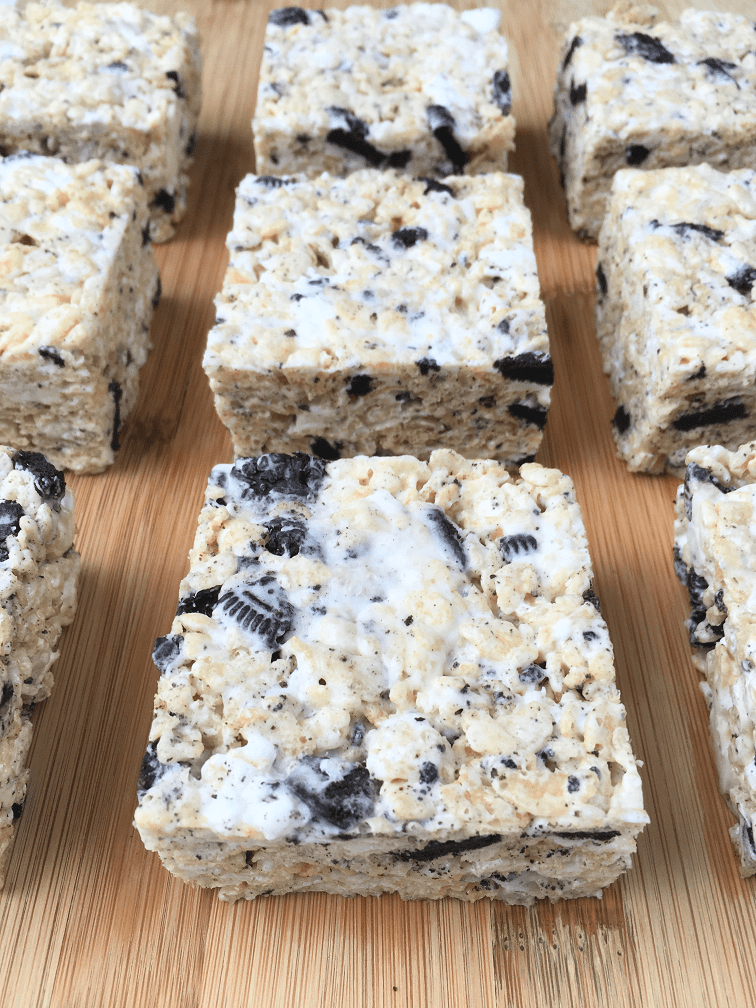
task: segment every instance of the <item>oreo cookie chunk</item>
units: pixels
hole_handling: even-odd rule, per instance
[[[268,23],[253,127],[258,172],[271,176],[304,173],[315,179],[324,171],[338,176],[363,168],[403,170],[417,176],[441,177],[453,174],[506,170],[508,151],[513,150],[514,126],[507,43],[497,30],[501,15],[492,8],[458,12],[443,4],[415,4],[400,5],[388,11],[362,5],[316,12],[290,7],[273,10]],[[375,83],[366,91],[364,81]]]
[[[0,888],[10,848],[14,827],[24,801],[28,774],[25,763],[32,736],[30,706],[48,696],[53,684],[52,669],[62,628],[73,620],[80,557],[73,547],[74,520],[72,495],[66,488],[63,474],[39,454],[0,446],[0,665]]]
[[[756,66],[753,59],[756,36],[753,21],[739,14],[689,9],[682,12],[679,22],[656,22],[654,8],[627,5],[625,13],[616,9],[604,17],[586,17],[571,25],[565,38],[555,91],[555,113],[550,125],[550,149],[559,164],[565,190],[570,226],[583,238],[596,241],[615,171],[631,166],[644,170],[707,163],[726,171],[756,164]]]
[[[701,684],[709,711],[709,722],[721,790],[739,822],[729,830],[743,876],[756,874],[756,853],[752,836],[756,823],[756,784],[753,777],[753,724],[756,717],[756,632],[754,628],[752,598],[756,582],[756,445],[753,440],[732,451],[722,446],[698,446],[687,454],[685,483],[678,490],[675,511],[675,566],[679,577],[684,578],[692,610],[687,624],[693,661],[706,680]]]
[[[492,898],[515,904],[596,894],[628,866],[637,833],[646,819],[613,671],[611,643],[592,591],[587,542],[570,480],[557,471],[527,463],[516,480],[500,465],[443,449],[424,462],[407,455],[317,461],[313,456],[276,454],[214,468],[176,618],[152,654],[161,672],[149,744],[137,788],[136,824],[144,840],[180,878],[216,890],[223,900],[308,891],[367,896],[393,891],[405,898]]]
[[[535,455],[543,435],[554,376],[532,245],[530,216],[523,204],[521,178],[498,173],[449,177],[443,181],[403,174],[394,169],[367,168],[340,179],[247,176],[238,189],[233,229],[228,238],[230,260],[224,288],[216,300],[217,321],[209,336],[204,362],[220,417],[230,431],[237,457],[292,451],[307,454],[314,466],[355,455],[412,454],[425,459],[436,447],[449,446],[471,457],[494,457],[512,466]],[[272,214],[278,222],[274,233],[259,236],[259,213]],[[433,121],[453,131],[458,127],[435,106]],[[249,494],[268,477],[249,472]],[[340,110],[341,121],[357,132],[365,132]]]
[[[686,452],[700,443],[720,444],[732,449],[756,436],[756,299],[751,277],[756,278],[756,238],[752,229],[756,208],[756,171],[747,168],[725,173],[705,165],[640,172],[623,169],[614,176],[606,218],[599,237],[596,319],[603,360],[617,405],[612,426],[619,453],[631,470],[658,473],[668,469],[682,476]]]

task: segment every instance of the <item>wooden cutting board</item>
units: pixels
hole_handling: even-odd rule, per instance
[[[642,835],[634,868],[602,897],[526,909],[490,902],[403,903],[395,897],[350,900],[323,895],[266,898],[229,905],[173,879],[143,847],[131,824],[139,765],[147,737],[157,673],[149,659],[153,639],[169,629],[209,469],[231,458],[230,441],[215,415],[200,361],[226,262],[224,239],[232,218],[234,186],[254,165],[250,128],[268,3],[249,0],[157,0],[144,5],[163,11],[188,9],[198,17],[203,39],[205,96],[187,216],[171,244],[156,248],[164,288],[137,408],[127,422],[119,459],[106,475],[70,479],[77,500],[78,544],[83,560],[78,615],[63,637],[53,696],[37,711],[29,791],[1,904],[0,1006],[84,1008],[552,1008],[747,1006],[756,1001],[756,880],[741,880],[726,832],[733,820],[717,790],[705,711],[682,627],[687,607],[671,565],[673,477],[630,476],[615,458],[609,423],[613,410],[593,331],[595,249],[578,242],[568,230],[557,170],[547,153],[546,130],[560,37],[549,27],[588,10],[588,4],[539,0],[486,0],[503,11],[503,32],[512,40],[517,147],[510,169],[524,175],[557,375],[553,406],[539,460],[572,475],[585,516],[600,597],[616,650],[617,674],[642,772],[651,824]]]

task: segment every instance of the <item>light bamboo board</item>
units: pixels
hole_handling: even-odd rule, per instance
[[[616,460],[608,422],[613,410],[592,330],[594,250],[577,242],[567,229],[556,168],[547,155],[546,136],[558,42],[548,19],[567,21],[587,5],[541,0],[501,0],[504,31],[512,41],[518,149],[510,168],[524,174],[557,374],[554,403],[539,461],[560,467],[574,478],[585,516],[600,597],[615,645],[617,670],[652,820],[640,841],[634,870],[597,899],[522,909],[484,901],[405,904],[394,898],[344,900],[323,895],[271,898],[229,905],[173,879],[143,847],[131,826],[135,782],[149,727],[156,672],[149,658],[153,639],[168,630],[210,467],[231,458],[229,439],[215,416],[200,361],[225,263],[224,237],[231,223],[234,186],[254,162],[249,129],[268,3],[248,0],[167,0],[153,9],[189,9],[199,17],[205,57],[205,100],[187,218],[173,243],[156,249],[164,287],[137,409],[127,422],[119,460],[104,476],[73,478],[83,569],[78,616],[64,636],[53,695],[36,713],[31,783],[1,904],[0,1003],[4,1008],[222,1008],[671,1008],[753,1004],[756,1000],[754,881],[740,879],[726,833],[732,819],[717,791],[704,708],[682,626],[686,607],[670,563],[673,479],[630,476]]]

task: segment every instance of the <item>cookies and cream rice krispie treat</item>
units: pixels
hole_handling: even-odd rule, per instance
[[[66,490],[64,476],[41,455],[0,446],[0,886],[10,849],[14,820],[21,814],[28,774],[24,763],[31,740],[30,706],[48,696],[53,683],[50,667],[57,656],[55,649],[62,628],[71,622],[75,608],[79,557],[73,547],[74,522],[72,493]]]
[[[753,601],[756,584],[756,442],[751,442],[732,452],[721,446],[698,446],[688,454],[686,476],[677,496],[675,530],[675,566],[679,577],[688,590],[692,614],[687,623],[695,664],[707,679],[701,684],[710,712],[710,727],[721,789],[738,821],[730,830],[743,875],[756,874],[756,762],[756,608]]]
[[[286,7],[270,11],[253,125],[257,173],[278,175],[302,172],[314,177],[325,171],[338,176],[363,167],[406,169],[410,174],[436,176],[497,170],[505,171],[514,136],[507,43],[499,33],[500,11],[484,7],[459,13],[445,4],[414,3],[383,10],[363,5],[325,11]]]
[[[451,450],[440,450],[426,464],[409,456],[344,459],[328,463],[302,453],[249,458],[214,468],[171,634],[157,640],[153,657],[161,673],[148,749],[142,766],[136,824],[146,845],[181,879],[218,890],[223,900],[314,890],[346,895],[398,892],[403,898],[494,898],[528,906],[535,899],[595,895],[629,866],[637,835],[647,820],[614,675],[611,643],[591,583],[591,568],[583,524],[570,479],[557,471],[526,463],[515,480],[493,461],[469,461]]]
[[[739,14],[689,9],[682,13],[679,23],[656,22],[656,9],[646,4],[627,2],[605,17],[586,17],[571,26],[565,38],[555,90],[555,113],[550,126],[550,150],[558,160],[566,193],[570,225],[582,237],[596,240],[614,172],[628,166],[647,169],[708,163],[725,170],[756,165],[756,23]]]
[[[149,235],[155,242],[169,239],[186,206],[186,190],[200,104],[200,54],[195,20],[183,12],[169,17],[152,14],[133,3],[85,3],[67,7],[55,0],[19,5],[19,9],[0,5],[0,153],[5,155],[24,150],[77,162],[98,158],[134,166],[140,170],[150,211]]]
[[[530,215],[523,202],[521,177],[504,174],[415,179],[392,170],[363,169],[344,178],[246,176],[238,189],[233,229],[227,238],[230,260],[204,359],[219,415],[231,433],[236,456],[300,449],[328,459],[360,454],[411,454],[425,459],[435,447],[452,447],[470,457],[493,457],[513,464],[532,459],[542,438],[554,375],[532,244]]]
[[[617,408],[612,424],[619,454],[633,471],[681,471],[687,450],[700,443],[719,443],[733,449],[756,434],[756,172],[750,168],[726,173],[703,165],[646,172],[624,169],[615,175],[608,211],[599,238],[597,274],[597,333]]]
[[[57,158],[13,154],[0,162],[0,441],[43,453],[57,465],[83,473],[99,472],[112,462],[119,446],[119,427],[136,400],[139,370],[147,355],[152,314],[159,295],[159,276],[149,242],[148,208],[137,169],[94,161],[69,166]]]

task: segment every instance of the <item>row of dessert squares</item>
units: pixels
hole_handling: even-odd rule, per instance
[[[300,449],[326,459],[366,454],[427,454],[440,446],[514,465],[533,457],[543,436],[554,375],[521,178],[504,172],[515,133],[507,50],[494,9],[457,12],[443,4],[411,4],[386,10],[360,6],[322,12],[287,6],[270,13],[254,120],[257,172],[241,182],[229,244],[230,260],[204,362],[219,414],[231,433],[236,455]],[[598,235],[597,331],[617,407],[613,427],[620,454],[634,471],[680,471],[686,451],[698,443],[741,444],[754,434],[756,215],[753,162],[756,145],[756,30],[743,16],[687,11],[678,24],[655,23],[637,7],[571,25],[560,57],[551,140],[564,180],[571,225],[586,238]],[[113,461],[121,425],[134,403],[159,284],[149,242],[167,238],[183,209],[199,104],[199,49],[191,18],[158,18],[130,5],[81,4],[73,11],[53,3],[0,10],[7,41],[0,70],[9,79],[0,93],[2,215],[6,318],[0,338],[0,438],[77,472],[100,472]]]
[[[153,654],[161,675],[154,722],[140,780],[137,822],[144,840],[181,879],[218,889],[224,899],[316,889],[352,895],[393,891],[410,898],[491,896],[517,903],[597,893],[627,866],[646,815],[614,677],[611,646],[594,591],[582,521],[568,477],[531,463],[544,426],[553,376],[521,179],[499,171],[512,134],[509,77],[494,12],[456,14],[442,5],[412,5],[387,11],[278,9],[270,16],[256,130],[261,171],[241,183],[229,245],[231,260],[204,362],[239,457],[213,471],[175,621]],[[135,388],[159,281],[148,248],[160,199],[148,197],[141,168],[31,156],[6,158],[9,289],[16,306],[3,355],[37,376],[22,405],[44,443],[11,431],[14,448],[0,452],[3,598],[9,662],[2,688],[4,846],[24,794],[29,702],[47,695],[55,638],[72,613],[76,566],[70,500],[58,464],[85,473],[108,465]],[[599,330],[617,385],[621,398],[614,426],[634,468],[681,468],[685,450],[722,429],[741,441],[749,406],[726,382],[745,368],[754,258],[752,171],[703,167],[617,173],[598,254]],[[695,450],[680,497],[677,567],[692,596],[691,640],[705,662],[729,799],[740,817],[734,836],[746,873],[756,868],[750,771],[754,758],[747,699],[751,669],[740,581],[730,583],[716,550],[732,549],[731,523],[746,512],[756,467],[750,447]],[[745,33],[745,22],[688,15],[682,29],[627,22],[610,17],[606,74],[694,66],[704,89],[743,82],[707,32]],[[573,122],[553,125],[560,157],[575,156],[568,135],[593,106],[590,49],[590,20],[571,30],[560,65]],[[410,90],[410,67],[441,37],[447,47]],[[653,442],[655,413],[648,388],[668,409],[669,441]],[[721,511],[722,539],[707,551],[704,533]],[[311,94],[321,103],[304,125],[293,118]],[[639,137],[631,137],[624,163],[642,166]],[[165,69],[175,101],[189,78]],[[124,52],[103,70],[126,76],[130,57]],[[32,274],[41,312],[28,314]],[[750,551],[746,521],[739,546],[744,565]],[[99,372],[85,337],[96,332]],[[89,303],[103,328],[76,312]],[[675,352],[662,333],[677,329]],[[624,325],[628,350],[616,352]],[[413,112],[408,93],[424,95]]]

